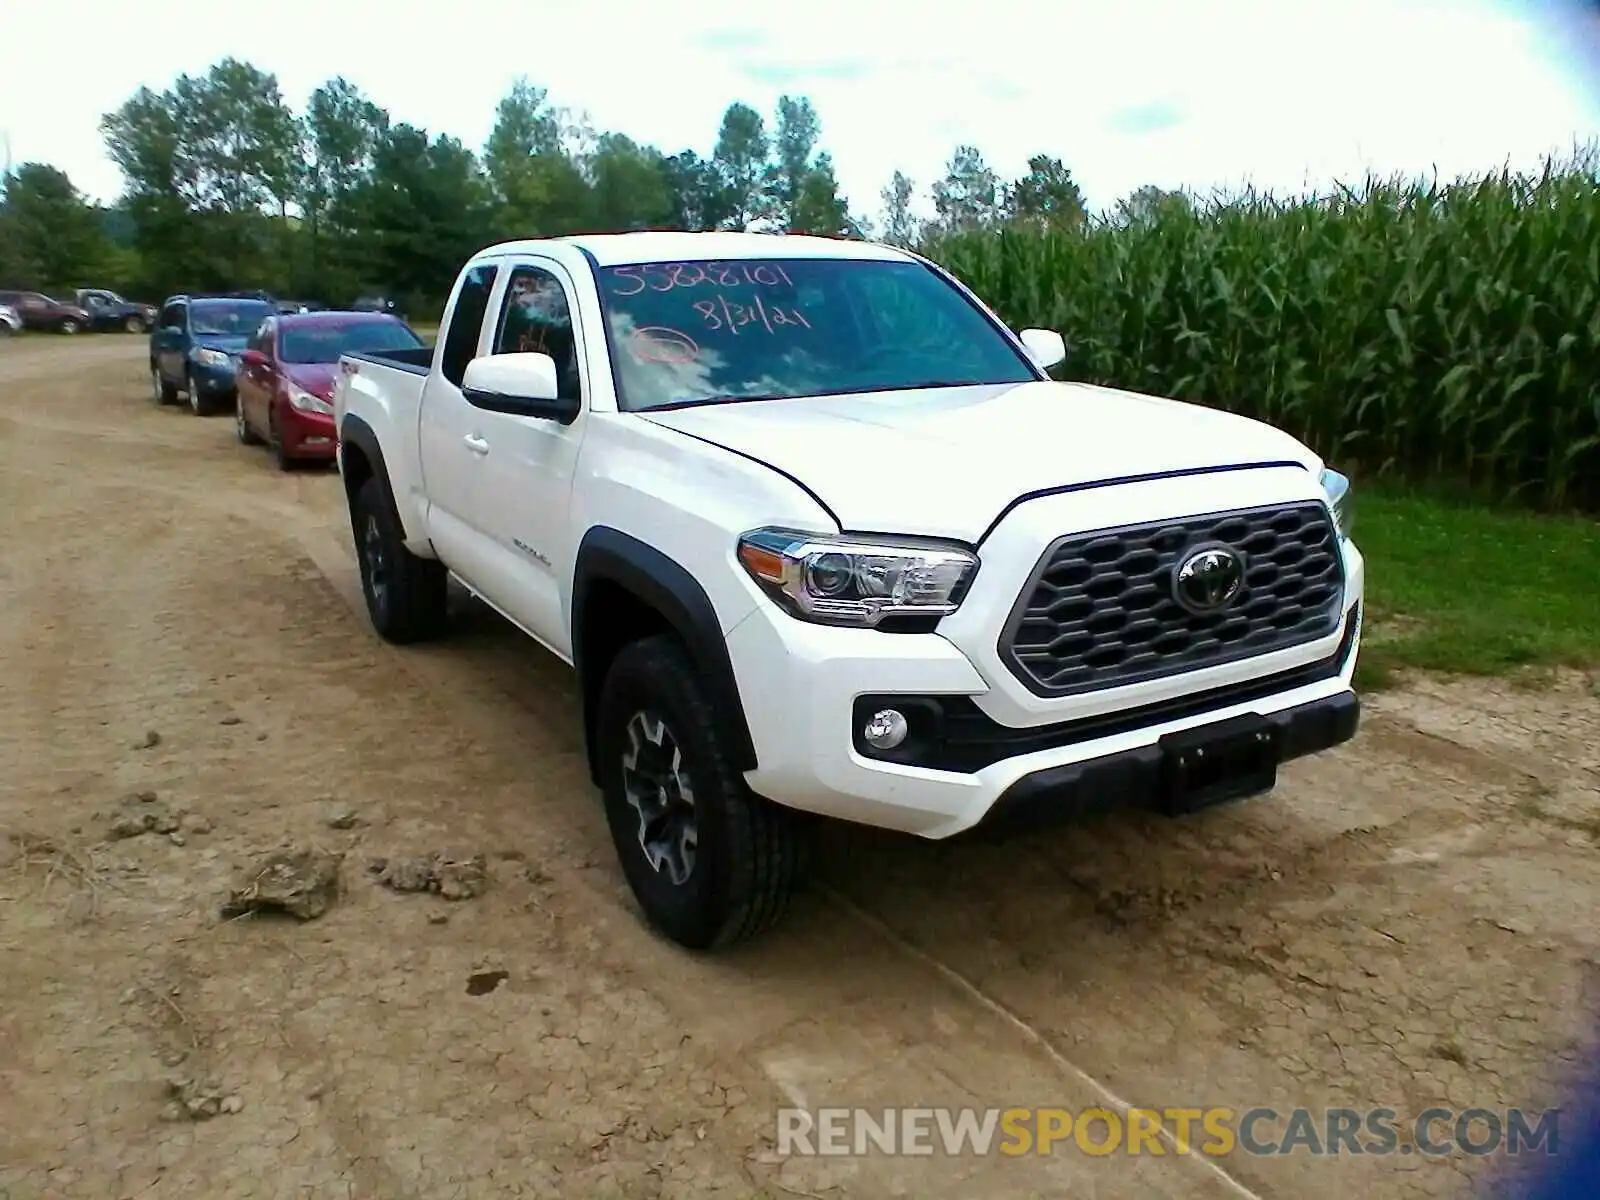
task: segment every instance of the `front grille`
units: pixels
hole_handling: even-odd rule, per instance
[[[1046,551],[1023,590],[1001,636],[999,651],[1008,668],[1035,694],[1054,697],[1146,681],[1288,648],[1332,634],[1339,624],[1344,572],[1332,523],[1325,505],[1307,502],[1069,535],[1056,541]],[[1192,549],[1218,544],[1231,548],[1243,558],[1243,587],[1219,612],[1195,613],[1177,603],[1173,577]]]

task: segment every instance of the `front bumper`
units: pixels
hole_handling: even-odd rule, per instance
[[[296,459],[335,460],[337,447],[336,426],[332,415],[304,412],[282,403],[279,410],[279,432],[286,454]]]
[[[727,641],[759,764],[746,778],[753,790],[788,807],[939,840],[985,825],[1068,816],[1112,804],[1160,802],[1164,737],[1233,719],[1266,718],[1277,763],[1328,748],[1354,735],[1360,709],[1351,683],[1359,651],[1364,573],[1358,550],[1348,546],[1343,619],[1327,640],[1153,686],[1116,689],[1121,703],[1110,709],[1094,693],[1032,713],[1029,722],[1001,721],[1011,713],[970,659],[941,634],[897,634],[810,625],[764,603],[727,633]],[[895,752],[875,753],[858,737],[864,718],[880,707],[897,707],[911,718],[912,736]]]
[[[200,363],[191,358],[188,363],[189,378],[204,396],[234,395],[237,385],[236,369],[231,363],[227,365],[219,365]]]

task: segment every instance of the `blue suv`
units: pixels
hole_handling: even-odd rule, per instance
[[[239,356],[261,323],[275,312],[272,302],[251,298],[198,295],[176,295],[165,300],[150,338],[149,361],[153,394],[161,405],[175,402],[180,392],[187,396],[189,407],[198,416],[233,407]]]

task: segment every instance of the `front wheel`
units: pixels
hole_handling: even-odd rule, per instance
[[[59,327],[60,333],[68,335],[75,335],[81,331],[82,325],[75,319],[69,318],[62,321]]]
[[[141,317],[135,316],[128,316],[123,323],[123,327],[126,332],[133,334],[141,334],[147,331],[147,327],[146,322]]]
[[[377,477],[365,480],[352,500],[350,510],[364,596],[370,619],[378,634],[390,643],[405,644],[429,640],[443,634],[447,621],[447,572],[442,562],[413,555],[405,546],[401,529]]]
[[[801,816],[752,793],[728,758],[711,707],[697,681],[699,673],[676,638],[657,635],[622,649],[607,674],[596,716],[602,787],[608,824],[627,881],[650,923],[673,941],[695,950],[723,948],[765,931],[784,914],[803,872],[807,839]]]

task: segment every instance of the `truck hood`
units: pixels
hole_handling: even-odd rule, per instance
[[[1320,460],[1299,441],[1268,425],[1216,409],[1092,385],[1043,381],[717,404],[639,414],[652,422],[758,460],[798,480],[830,508],[845,529],[948,538],[975,545],[1009,503],[1028,493],[1152,474],[1219,467],[1291,462],[1315,469]]]

